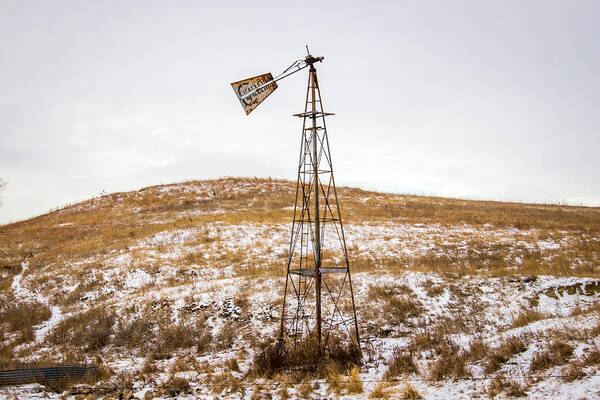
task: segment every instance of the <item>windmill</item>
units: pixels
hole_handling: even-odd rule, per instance
[[[316,340],[319,353],[325,351],[332,342],[348,338],[357,348],[361,347],[345,236],[334,177],[325,117],[335,115],[324,111],[315,64],[323,61],[324,57],[313,57],[307,47],[307,57],[296,61],[275,78],[269,73],[238,81],[231,84],[246,113],[249,114],[278,87],[276,82],[304,69],[309,68],[308,80],[303,112],[294,115],[302,120],[301,139],[294,210],[287,262],[287,270],[279,332],[279,343],[295,346],[306,340]]]

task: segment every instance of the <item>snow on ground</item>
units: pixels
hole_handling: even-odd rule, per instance
[[[123,310],[143,304],[164,304],[172,313],[176,323],[188,311],[211,310],[210,324],[213,335],[217,335],[226,324],[240,319],[247,322],[247,330],[261,339],[273,337],[277,331],[281,305],[276,301],[282,294],[284,260],[291,224],[252,224],[236,225],[213,223],[203,227],[160,232],[139,240],[126,250],[100,255],[71,266],[71,270],[80,271],[93,264],[84,281],[75,274],[62,276],[63,292],[70,293],[101,275],[103,284],[91,288],[82,297],[83,310],[100,301],[116,310]],[[323,380],[313,394],[317,398],[363,399],[382,378],[395,348],[409,347],[412,333],[427,331],[444,319],[451,321],[466,319],[474,328],[449,335],[450,340],[466,351],[477,338],[494,348],[509,336],[543,334],[549,330],[590,329],[598,324],[597,313],[578,313],[597,303],[600,290],[587,290],[599,281],[590,278],[539,276],[534,278],[470,276],[450,276],[430,272],[398,271],[392,273],[376,268],[371,271],[356,273],[352,277],[358,306],[360,329],[365,332],[364,343],[374,351],[374,356],[365,356],[361,377],[365,382],[365,394],[333,396]],[[397,259],[447,252],[442,246],[449,246],[458,253],[468,251],[469,240],[492,238],[495,243],[508,245],[514,252],[511,257],[516,266],[521,262],[518,249],[555,250],[567,245],[570,238],[531,240],[535,230],[499,229],[489,226],[479,227],[392,223],[374,225],[347,224],[345,231],[352,257],[389,257]],[[484,398],[490,381],[479,365],[470,366],[476,379],[431,381],[425,378],[433,359],[422,358],[416,362],[423,374],[406,376],[425,399]],[[529,383],[527,393],[530,398],[600,398],[600,380],[597,367],[589,367],[584,378],[568,383],[558,378],[542,377]],[[371,298],[371,287],[404,287],[420,307],[418,314],[396,324],[386,324],[387,316],[371,312],[383,300]],[[16,297],[34,299],[51,306],[52,318],[35,328],[36,342],[41,343],[46,335],[73,310],[67,312],[34,287],[34,276],[27,274],[29,264],[23,263],[21,273],[14,277],[11,288]],[[252,381],[246,393],[224,391],[215,394],[201,382],[202,373],[193,370],[177,372],[177,376],[186,376],[196,392],[179,398],[252,398]],[[543,348],[543,341],[535,339],[526,351],[513,358],[500,369],[506,377],[522,381],[536,352]],[[132,373],[141,369],[146,359],[107,351],[102,355],[108,365],[119,374]],[[233,348],[216,354],[195,355],[197,361],[217,365],[248,350],[250,354],[239,363],[247,369],[252,351],[241,338],[236,338]],[[41,385],[26,385],[16,388],[0,388],[0,400],[14,397],[59,399],[59,394],[41,392]],[[282,263],[282,276],[245,276],[243,272],[246,266]],[[169,378],[165,371],[146,381],[136,379],[133,384],[135,395],[139,398]],[[519,327],[510,325],[521,310],[538,310],[543,318]],[[576,357],[582,358],[589,346],[598,346],[594,338],[573,341]],[[216,196],[205,184],[184,187],[208,199]],[[198,255],[194,260],[182,264],[181,260],[191,254]],[[160,361],[167,372],[174,360]],[[545,375],[560,374],[560,368],[552,368]],[[243,308],[235,302],[243,296],[246,300]],[[241,254],[240,259],[231,259],[231,254]],[[299,396],[293,386],[288,393]],[[253,188],[251,183],[239,190]],[[103,197],[93,201],[109,201]]]

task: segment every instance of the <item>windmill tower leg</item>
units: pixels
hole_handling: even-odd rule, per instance
[[[315,284],[316,292],[315,296],[316,306],[316,319],[317,341],[318,348],[320,353],[322,340],[321,285],[321,274],[320,270],[321,264],[321,243],[319,211],[319,185],[318,162],[317,141],[318,143],[316,120],[313,114],[312,123],[313,127],[311,135],[312,135],[313,153],[312,159],[314,193],[314,237],[315,279]],[[312,112],[316,114],[316,98],[315,94],[316,88],[316,69],[312,64],[309,72],[311,76]]]

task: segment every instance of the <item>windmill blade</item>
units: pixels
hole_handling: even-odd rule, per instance
[[[271,73],[267,73],[265,74],[246,79],[231,83],[231,85],[247,115],[251,112],[263,101],[278,87]]]

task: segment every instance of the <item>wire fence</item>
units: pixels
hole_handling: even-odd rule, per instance
[[[55,383],[85,381],[94,378],[98,373],[98,366],[66,365],[59,366],[34,368],[18,369],[0,371],[0,386],[13,386],[32,383],[50,384]]]

